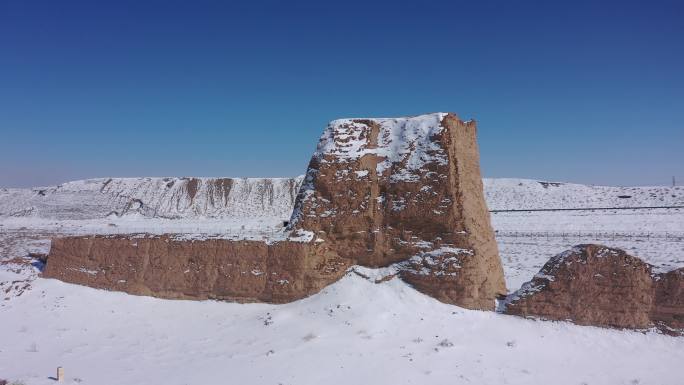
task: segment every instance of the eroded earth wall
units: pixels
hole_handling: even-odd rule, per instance
[[[506,292],[502,268],[484,197],[480,172],[475,121],[463,122],[455,114],[436,113],[414,117],[390,119],[342,119],[331,122],[326,129],[311,160],[304,181],[296,199],[289,227],[281,235],[281,242],[234,241],[214,239],[185,241],[168,237],[86,237],[55,240],[47,262],[46,276],[91,286],[170,298],[212,298],[243,301],[283,302],[311,294],[339,277],[345,267],[355,264],[371,267],[395,265],[401,278],[423,292],[445,302],[476,309],[494,309],[496,297]],[[330,272],[330,263],[338,267]]]
[[[213,299],[243,302],[258,302],[281,303],[308,296],[337,280],[344,274],[349,266],[349,260],[340,258],[323,244],[282,241],[269,244],[259,241],[234,241],[223,239],[191,240],[174,239],[168,236],[91,236],[58,238],[53,241],[43,276],[93,287],[172,299]]]
[[[514,315],[552,320],[571,321],[578,324],[620,328],[643,329],[657,327],[664,331],[679,334],[684,328],[684,268],[665,273],[656,273],[653,266],[622,250],[594,244],[586,244],[577,246],[550,259],[535,277],[506,299],[505,313]]]
[[[404,261],[401,277],[422,291],[443,301],[471,308],[492,309],[496,294],[506,293],[503,272],[484,197],[480,171],[475,121],[463,122],[456,115],[440,113],[402,119],[344,119],[331,122],[321,138],[316,152],[312,158],[293,212],[291,228],[312,232],[316,238],[326,241],[342,256],[364,266],[377,267]]]

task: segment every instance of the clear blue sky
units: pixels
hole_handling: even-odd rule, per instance
[[[519,1],[416,2],[412,5],[399,2],[342,1],[292,5],[287,2],[251,2],[247,5],[229,5],[227,1],[0,1],[0,187],[45,185],[81,178],[119,176],[291,176],[302,174],[326,121],[341,117],[400,116],[448,110],[478,121],[483,174],[492,177],[520,177],[599,184],[669,184],[672,174],[684,182],[684,7],[681,2]]]

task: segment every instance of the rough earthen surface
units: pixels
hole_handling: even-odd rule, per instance
[[[334,121],[327,128],[310,163],[291,221],[292,229],[311,232],[328,243],[342,256],[364,266],[379,267],[414,258],[400,276],[418,289],[443,301],[477,309],[493,309],[496,295],[506,292],[502,268],[484,197],[479,162],[475,123],[462,121],[453,114],[433,114],[414,118],[392,119],[346,119]],[[431,263],[433,258],[449,259],[449,264]]]
[[[91,286],[170,298],[213,298],[246,301],[287,302],[315,292],[340,277],[345,268],[355,263],[372,268],[398,263],[400,277],[425,293],[445,302],[476,309],[494,309],[496,296],[506,292],[502,268],[484,197],[474,121],[464,122],[452,114],[438,113],[407,118],[387,119],[344,119],[331,122],[321,138],[296,201],[289,227],[291,241],[269,244],[253,241],[238,242],[226,240],[176,241],[167,237],[138,238],[126,237],[80,237],[55,240],[47,263],[46,276]],[[187,184],[187,195],[194,200],[199,182],[191,179]],[[231,189],[230,183],[217,183],[212,196]]]
[[[675,271],[665,274],[654,274],[652,266],[621,250],[598,245],[588,244],[577,246],[552,258],[533,279],[507,298],[505,312],[509,314],[553,320],[567,320],[579,324],[621,328],[644,329],[656,326],[682,329],[684,316],[684,281],[682,271]]]
[[[653,310],[651,316],[653,320],[657,325],[666,330],[680,333],[684,331],[684,268],[680,268],[666,273],[655,276],[655,301]]]
[[[339,258],[335,253],[320,245],[286,241],[269,244],[257,241],[234,241],[221,239],[197,240],[175,240],[167,236],[144,237],[94,236],[59,238],[54,240],[43,276],[98,288],[122,291],[133,294],[175,299],[215,299],[248,302],[257,301],[275,303],[287,302],[313,294],[341,277],[349,266],[347,260]]]
[[[491,283],[485,278],[491,276],[492,268],[478,258],[473,250],[446,247],[428,252],[422,252],[406,261],[400,264],[399,276],[418,290],[427,294],[443,302],[455,304],[464,307],[474,309],[491,309],[496,301],[491,297],[492,293]]]

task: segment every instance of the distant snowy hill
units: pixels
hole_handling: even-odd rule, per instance
[[[301,182],[299,178],[116,178],[75,181],[49,187],[28,189],[0,189],[0,217],[29,217],[62,220],[79,220],[136,215],[148,218],[178,219],[183,218],[243,218],[266,217],[289,218]]]
[[[665,206],[684,206],[684,187],[679,186],[673,187],[662,186],[644,187],[623,187],[593,186],[578,184],[566,183],[546,182],[524,179],[500,178],[492,179],[484,178],[485,195],[490,210],[531,209],[582,208]]]
[[[0,189],[0,217],[16,217],[45,218],[59,220],[78,220],[137,215],[145,218],[190,219],[254,218],[258,217],[286,219],[290,216],[296,195],[302,180],[302,176],[294,178],[127,178],[92,179],[65,183],[56,186],[27,189]],[[486,200],[491,210],[567,208],[657,206],[684,206],[684,187],[616,187],[594,186],[566,183],[553,183],[522,179],[484,179]]]

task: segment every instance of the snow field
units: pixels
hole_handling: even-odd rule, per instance
[[[256,384],[491,384],[681,384],[684,339],[655,334],[582,327],[562,322],[540,322],[487,312],[466,310],[439,302],[417,292],[397,279],[377,285],[352,273],[312,297],[284,305],[252,304],[160,300],[92,289],[44,279],[35,280],[33,289],[2,307],[3,325],[0,332],[0,375],[30,385],[51,384],[55,369],[59,364],[66,369],[67,384],[202,384],[225,383]]]

